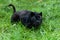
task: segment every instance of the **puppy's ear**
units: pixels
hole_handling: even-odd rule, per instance
[[[31,12],[30,16],[31,14],[31,17],[35,15],[34,12]]]
[[[42,16],[42,12],[40,12],[39,15]]]

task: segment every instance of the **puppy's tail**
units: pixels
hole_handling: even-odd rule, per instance
[[[12,6],[13,8],[13,13],[16,12],[15,6],[13,4],[9,4],[8,6]]]

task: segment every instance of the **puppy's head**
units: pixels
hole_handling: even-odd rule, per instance
[[[31,24],[35,27],[39,26],[42,22],[42,12],[38,13],[34,12],[30,15],[32,15],[31,20]]]

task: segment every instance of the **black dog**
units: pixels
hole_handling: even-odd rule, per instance
[[[17,12],[16,11],[15,7],[13,6],[15,5],[10,4],[7,6],[12,6],[14,11],[13,12],[13,16],[12,14],[11,21],[12,23],[15,22],[21,21],[23,25],[27,26],[28,28],[32,28],[32,26],[36,27],[40,25],[42,22],[42,12],[40,13],[29,11],[25,10]]]

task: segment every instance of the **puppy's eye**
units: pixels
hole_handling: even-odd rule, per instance
[[[37,18],[40,18],[40,15],[38,15]]]
[[[36,19],[39,20],[40,18],[39,14],[37,17],[36,15]]]
[[[40,17],[40,15],[37,16]]]

